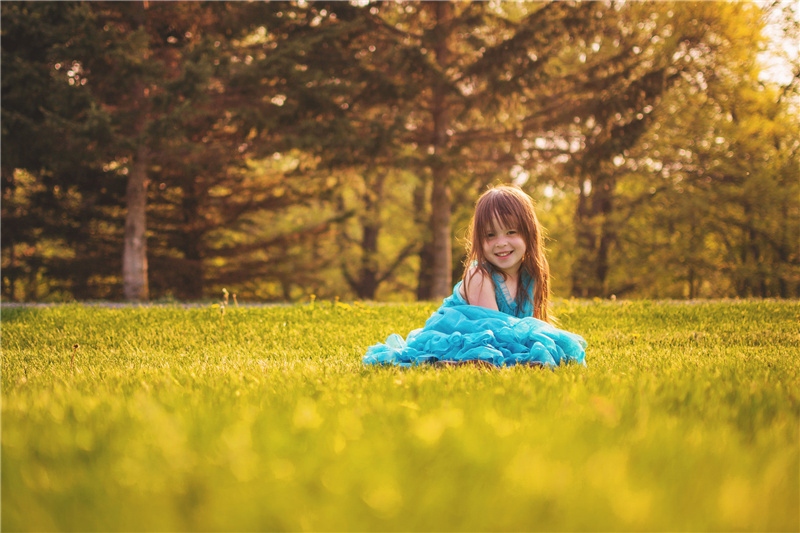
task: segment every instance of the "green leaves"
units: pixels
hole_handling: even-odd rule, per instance
[[[460,273],[461,234],[476,196],[490,184],[515,180],[556,211],[548,215],[554,269],[562,294],[689,297],[798,295],[797,123],[792,112],[795,90],[759,78],[762,12],[753,4],[668,2],[426,3],[275,2],[169,3],[16,2],[3,6],[3,295],[11,299],[119,298],[126,184],[138,153],[147,154],[149,266],[153,298],[200,299],[236,282],[255,299],[302,299],[311,293],[393,299],[430,296],[434,252],[452,252],[453,259],[439,258],[436,276],[440,279]],[[17,194],[23,172],[32,191]]]

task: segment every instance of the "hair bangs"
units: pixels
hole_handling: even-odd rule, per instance
[[[499,189],[494,189],[483,197],[476,207],[474,229],[481,228],[484,233],[496,228],[498,224],[505,228],[518,230],[526,235],[531,234],[526,214],[529,210],[524,201],[512,192]]]

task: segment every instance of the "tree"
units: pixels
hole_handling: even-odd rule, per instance
[[[380,158],[385,168],[401,166],[416,173],[420,184],[413,197],[422,242],[420,247],[419,297],[425,299],[445,296],[451,291],[454,266],[452,258],[452,198],[465,189],[474,190],[510,172],[520,161],[526,135],[554,125],[546,120],[536,98],[550,73],[543,74],[556,59],[558,47],[569,41],[571,32],[593,23],[594,7],[561,3],[509,7],[467,2],[463,3],[438,2],[406,3],[379,2],[358,8],[348,6],[346,16],[337,16],[340,25],[356,29],[340,47],[351,47],[353,61],[342,58],[355,74],[349,80],[356,89],[346,117],[391,116],[386,122],[355,120],[373,126],[370,130],[358,130],[361,141],[392,135],[381,146]],[[373,78],[382,80],[385,93],[362,100],[364,72],[375,72]],[[362,266],[362,274],[374,278],[376,270]],[[376,226],[366,227],[363,235],[375,234]],[[364,34],[370,36],[368,44],[363,41]],[[382,199],[377,198],[372,205],[380,205]],[[373,193],[382,187],[369,187]]]
[[[120,264],[116,239],[121,230],[116,211],[117,199],[124,190],[124,180],[108,177],[101,154],[106,150],[109,125],[90,93],[81,63],[65,59],[71,36],[84,34],[92,24],[89,4],[53,2],[10,2],[2,5],[2,192],[3,295],[12,299],[37,299],[47,297],[49,293],[66,297],[108,296],[103,280],[119,272]]]
[[[608,33],[597,39],[585,53],[588,67],[576,74],[585,90],[569,95],[578,102],[572,107],[577,117],[572,138],[582,146],[572,156],[567,171],[575,176],[578,199],[575,216],[576,242],[579,251],[572,269],[573,294],[586,297],[610,294],[607,282],[610,266],[610,255],[616,243],[620,224],[618,200],[620,171],[614,161],[625,157],[654,123],[664,96],[675,84],[685,78],[705,78],[718,62],[724,61],[726,43],[730,43],[747,23],[748,6],[727,4],[724,10],[714,4],[690,3],[635,3],[610,10],[604,20],[617,22],[604,27]]]
[[[759,11],[751,4],[555,2],[531,3],[456,2],[90,3],[18,3],[3,4],[3,292],[14,298],[53,296],[199,298],[225,287],[243,289],[262,299],[296,299],[312,294],[383,298],[393,290],[427,299],[445,296],[461,270],[459,237],[470,216],[475,198],[488,184],[513,178],[534,193],[549,191],[541,204],[554,225],[574,197],[574,217],[560,228],[574,228],[574,250],[553,255],[573,267],[558,270],[575,295],[647,294],[792,294],[796,286],[796,205],[791,201],[796,177],[796,122],[790,118],[796,83],[777,88],[756,80]]]
[[[205,265],[216,256],[231,256],[235,247],[218,245],[211,237],[219,226],[234,225],[250,212],[283,207],[326,190],[306,185],[301,195],[270,193],[279,183],[247,174],[248,159],[271,154],[270,148],[252,141],[265,129],[288,115],[253,123],[253,101],[243,80],[254,70],[247,61],[247,38],[255,31],[254,21],[279,11],[270,6],[215,3],[69,3],[13,4],[4,10],[4,81],[29,82],[30,72],[38,70],[43,88],[32,106],[29,96],[19,91],[23,84],[4,83],[3,115],[4,137],[4,231],[30,220],[34,209],[56,219],[53,223],[30,234],[59,234],[59,221],[66,213],[67,204],[57,202],[57,190],[81,200],[81,207],[98,203],[93,198],[103,193],[103,211],[81,210],[79,218],[88,229],[64,243],[64,254],[102,245],[105,255],[114,247],[122,250],[123,291],[127,299],[147,299],[154,280],[157,293],[169,292],[184,298],[201,298],[205,283]],[[103,271],[105,283],[115,284],[120,267],[119,259],[98,261],[102,266],[84,264],[97,254],[93,251],[70,261],[73,271],[83,269],[90,278]],[[33,198],[14,193],[14,177],[20,168],[30,171],[19,175],[54,181]],[[3,241],[8,278],[21,261],[11,238]],[[75,294],[113,296],[113,292],[97,288]],[[11,146],[20,147],[12,153],[32,153],[28,158],[6,157]],[[118,206],[125,203],[124,237]],[[273,130],[267,142],[280,149]],[[68,150],[61,151],[58,139],[67,139]],[[99,226],[106,235],[108,241],[98,239]],[[14,291],[10,278],[3,290]],[[70,183],[70,173],[82,178]],[[66,279],[81,280],[81,272]],[[43,194],[50,194],[54,199],[46,203]],[[30,41],[43,43],[40,47],[30,47]],[[77,281],[64,284],[77,289]],[[154,247],[147,251],[148,239]]]
[[[665,96],[655,115],[654,125],[635,146],[617,159],[618,193],[619,208],[614,222],[619,228],[619,251],[610,259],[616,270],[609,278],[608,291],[618,294],[629,291],[653,297],[786,296],[797,293],[798,265],[796,243],[800,236],[798,168],[797,124],[786,101],[781,101],[782,88],[759,81],[760,65],[756,56],[761,38],[757,10],[729,7],[715,27],[736,35],[736,40],[720,38],[726,33],[718,33],[715,61],[682,78]]]

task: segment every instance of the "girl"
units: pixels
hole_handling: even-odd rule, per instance
[[[489,190],[479,198],[471,226],[471,235],[464,278],[458,286],[457,295],[463,298],[463,303],[494,309],[519,318],[532,316],[549,323],[549,267],[544,251],[542,229],[536,216],[531,198],[517,187],[501,186]]]
[[[582,337],[555,328],[549,321],[549,269],[544,251],[542,229],[536,217],[531,198],[517,187],[501,186],[489,190],[478,199],[472,224],[469,251],[464,276],[423,328],[412,331],[406,340],[396,334],[391,334],[385,343],[371,346],[363,359],[365,364],[392,364],[404,366],[427,363],[446,364],[478,363],[506,366],[521,364],[532,366],[555,366],[566,360],[584,364],[586,342]]]

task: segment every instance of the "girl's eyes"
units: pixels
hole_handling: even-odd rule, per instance
[[[508,230],[505,232],[509,235],[514,235],[518,233],[517,230]],[[488,233],[486,237],[490,239],[491,238],[495,237],[497,235],[494,233]]]

